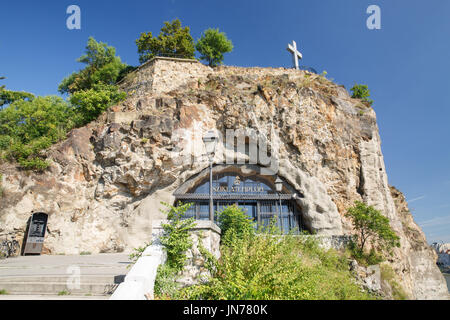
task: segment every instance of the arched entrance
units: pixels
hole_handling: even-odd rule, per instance
[[[280,194],[276,191],[274,182],[277,176],[261,176],[257,167],[252,165],[232,166],[225,166],[220,165],[213,168],[213,198],[215,217],[217,222],[217,211],[222,211],[226,206],[236,205],[243,209],[246,214],[256,222],[258,226],[267,226],[274,217],[278,221],[278,225],[284,233],[290,232],[299,233],[304,229],[301,217],[301,209],[296,205],[295,198],[303,196],[298,193],[283,180],[283,190]],[[185,183],[174,194],[176,203],[194,203],[187,213],[187,218],[193,217],[199,220],[209,220],[209,175],[207,169]]]

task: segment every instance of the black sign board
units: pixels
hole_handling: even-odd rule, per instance
[[[24,250],[24,254],[40,254],[42,250],[43,245],[47,226],[48,215],[44,213],[36,213],[32,215],[29,226],[28,231],[25,248]]]

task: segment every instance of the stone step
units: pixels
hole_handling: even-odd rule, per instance
[[[4,290],[9,294],[51,294],[56,295],[63,292],[78,295],[84,295],[88,294],[97,295],[111,295],[118,286],[120,282],[115,282],[113,277],[106,278],[104,277],[95,276],[88,279],[82,278],[77,289],[72,286],[68,286],[67,277],[62,277],[54,279],[50,277],[43,277],[39,279],[35,277],[31,277],[28,279],[20,278],[22,279],[8,279],[10,280],[3,279],[0,282],[0,290]],[[74,283],[69,281],[69,285]]]
[[[12,294],[10,295],[0,295],[0,300],[38,300],[109,300],[110,295],[69,295],[61,296],[49,294]]]
[[[35,275],[31,276],[16,276],[0,277],[0,288],[2,283],[15,282],[40,282],[44,283],[48,282],[59,283],[67,283],[68,279],[69,280],[74,278],[72,276],[64,275],[56,275],[52,276],[46,275],[40,276]],[[80,283],[106,283],[119,284],[124,281],[125,275],[84,275],[80,277]]]

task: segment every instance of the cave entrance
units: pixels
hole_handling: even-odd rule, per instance
[[[263,176],[258,174],[259,170],[248,165],[238,166],[224,166],[220,165],[213,168],[213,188],[214,220],[217,224],[217,212],[222,211],[226,206],[237,205],[255,222],[255,227],[268,226],[272,219],[276,219],[278,227],[285,233],[292,232],[296,234],[300,233],[304,228],[301,217],[301,208],[296,204],[296,199],[304,196],[294,190],[287,182],[283,180],[283,187],[281,193],[277,192],[275,186],[276,176]],[[186,214],[186,218],[194,218],[198,220],[209,220],[209,171],[205,170],[189,180],[175,192],[175,204],[182,203],[193,203]]]

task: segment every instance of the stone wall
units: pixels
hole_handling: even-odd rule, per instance
[[[181,86],[190,85],[189,89],[198,89],[198,79],[206,77],[213,69],[200,63],[196,60],[160,57],[156,57],[143,64],[138,70],[128,75],[120,85],[126,92],[132,96],[141,96],[147,93],[159,93],[168,92]]]
[[[192,232],[191,236],[193,241],[192,249],[188,250],[187,255],[188,260],[181,276],[177,281],[183,286],[187,286],[199,283],[201,279],[206,277],[209,273],[204,267],[204,258],[199,249],[199,242],[200,240],[204,248],[218,259],[220,258],[220,236],[221,232],[218,226],[210,221],[205,221],[196,221],[196,226],[191,230]]]

